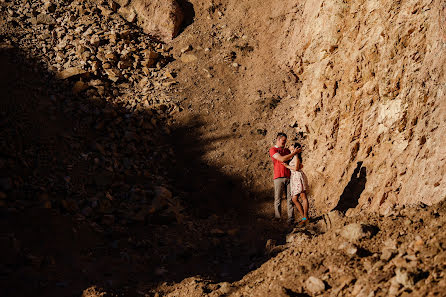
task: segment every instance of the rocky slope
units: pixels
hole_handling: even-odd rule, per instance
[[[446,289],[446,279],[444,274],[446,253],[444,247],[446,239],[442,229],[445,223],[445,202],[429,207],[425,205],[409,208],[398,208],[395,213],[386,217],[375,214],[360,215],[345,219],[339,212],[331,212],[316,223],[312,223],[304,228],[296,228],[289,234],[285,245],[266,245],[266,251],[273,257],[258,269],[246,275],[242,280],[232,283],[223,282],[219,283],[204,278],[190,278],[177,285],[160,287],[163,296],[320,296],[443,296]]]
[[[56,209],[73,213],[80,212],[83,218],[98,218],[104,216],[104,222],[112,223],[115,219],[111,210],[119,208],[122,216],[132,220],[144,221],[146,216],[161,209],[167,200],[173,206],[172,193],[167,188],[169,183],[167,171],[173,152],[165,139],[170,132],[164,123],[169,113],[175,110],[176,106],[163,92],[173,84],[160,70],[169,58],[161,44],[152,40],[138,28],[132,26],[108,8],[84,1],[30,2],[2,2],[1,50],[2,54],[2,146],[2,207],[15,207],[40,206],[50,209]],[[125,202],[129,197],[139,203],[133,205]]]

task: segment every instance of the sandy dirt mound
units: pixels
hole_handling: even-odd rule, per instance
[[[296,228],[287,237],[287,245],[267,246],[265,251],[273,256],[269,261],[237,282],[231,283],[216,283],[208,280],[197,278],[186,279],[180,284],[162,288],[164,296],[384,296],[443,296],[446,289],[446,280],[444,276],[445,262],[445,253],[444,246],[446,239],[443,232],[439,232],[445,224],[446,206],[444,202],[430,207],[424,205],[413,208],[400,208],[386,217],[378,215],[360,215],[344,219],[339,213],[333,212],[316,222],[312,222],[302,228]]]

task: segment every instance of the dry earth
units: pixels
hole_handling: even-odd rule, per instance
[[[303,228],[296,228],[288,235],[286,245],[267,245],[266,251],[273,257],[258,269],[246,275],[242,280],[232,283],[223,282],[217,283],[211,280],[200,278],[189,278],[179,284],[158,288],[164,296],[340,296],[445,296],[446,289],[445,268],[445,235],[441,230],[445,223],[444,217],[446,209],[444,202],[432,207],[423,206],[397,209],[395,213],[385,217],[375,214],[362,215],[345,218],[338,212],[331,212],[315,223],[311,223]]]
[[[446,116],[446,38],[445,1],[425,1],[199,1],[6,1],[0,1],[1,182],[0,187],[2,260],[0,270],[2,291],[8,296],[264,296],[444,296],[445,238],[441,231],[444,225]],[[279,130],[288,133],[290,141],[298,140],[304,144],[304,169],[309,178],[312,223],[302,229],[291,229],[282,223],[272,222],[272,176],[268,150]]]

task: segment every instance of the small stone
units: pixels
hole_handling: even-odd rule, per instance
[[[265,246],[265,250],[268,255],[276,246],[276,240],[270,239],[268,239]]]
[[[100,62],[96,61],[93,61],[91,64],[91,68],[93,73],[97,74],[97,73],[100,68]]]
[[[104,56],[107,61],[115,62],[118,61],[118,57],[116,53],[114,52],[109,52],[104,55],[106,56]]]
[[[316,223],[317,225],[321,230],[321,231],[326,232],[337,224],[342,221],[343,215],[340,211],[336,210],[334,210],[326,214],[323,215],[321,220],[320,220]]]
[[[77,94],[87,89],[88,88],[88,84],[87,84],[82,81],[77,81],[74,85],[72,89],[73,93],[76,94]]]
[[[115,218],[114,215],[104,215],[102,221],[103,224],[106,225],[111,225],[115,222]]]
[[[182,62],[186,63],[190,63],[196,61],[197,59],[197,57],[195,55],[191,54],[182,54],[180,58]]]
[[[117,82],[122,76],[121,72],[117,69],[113,68],[109,68],[104,70],[110,80],[114,82]]]
[[[357,247],[353,245],[348,245],[350,246],[346,247],[345,251],[348,255],[353,256],[357,254],[358,250],[358,248]]]
[[[291,233],[286,236],[286,242],[288,243],[299,244],[309,240],[310,239],[309,236],[303,233]]]
[[[118,34],[114,32],[112,32],[107,35],[107,36],[109,40],[110,43],[112,44],[116,44],[118,40]]]
[[[155,198],[157,199],[166,200],[170,200],[172,197],[172,193],[166,188],[162,186],[157,186],[155,189]]]
[[[141,52],[147,60],[148,59],[157,59],[159,55],[156,51],[147,49]]]
[[[341,230],[340,235],[351,242],[355,242],[360,240],[364,238],[370,238],[372,234],[372,233],[369,227],[365,225],[357,223],[353,223],[346,226]]]
[[[182,49],[181,48],[181,53],[184,54],[184,53],[192,50],[192,46],[190,45],[188,45],[188,46]]]
[[[106,62],[102,64],[102,68],[105,70],[106,69],[111,69],[112,67],[111,63],[107,62]]]
[[[406,288],[411,288],[414,286],[414,282],[413,277],[411,277],[406,269],[398,267],[395,270],[395,278],[394,278],[397,283],[400,284]]]
[[[51,25],[55,25],[56,23],[55,19],[51,16],[50,15],[41,13],[42,14],[37,15],[36,19],[36,23],[39,24]]]
[[[81,212],[85,217],[88,217],[92,214],[93,210],[92,208],[87,206],[88,207],[84,207]]]
[[[109,295],[103,289],[95,286],[93,286],[86,289],[82,292],[82,296],[80,297],[92,297],[105,296]]]
[[[127,6],[130,2],[130,0],[113,0],[115,2],[121,6]],[[110,1],[112,1],[110,0],[108,0]]]
[[[384,261],[388,261],[396,254],[396,250],[391,249],[387,248],[385,249],[383,249],[380,259]]]
[[[156,61],[157,60],[151,59],[146,59],[142,61],[141,64],[142,66],[146,68],[150,68],[155,65]]]
[[[127,69],[132,67],[133,63],[130,59],[127,59],[119,61],[117,67],[120,69]]]
[[[74,76],[83,75],[87,74],[88,72],[82,69],[75,67],[70,67],[72,68],[68,68],[56,74],[56,78],[61,79],[66,79]]]
[[[71,212],[74,212],[78,210],[78,206],[76,202],[74,200],[68,199],[70,200],[62,200],[61,204],[64,209]]]
[[[151,72],[149,68],[147,67],[143,67],[142,70],[145,75],[149,75]]]
[[[52,204],[51,201],[44,201],[42,206],[44,206],[42,207],[46,209],[50,209],[52,208]]]
[[[115,12],[116,12],[119,6],[118,5],[115,1],[111,0],[108,0],[108,4],[111,9]]]
[[[101,41],[100,37],[96,35],[95,35],[91,37],[90,40],[90,44],[95,47],[98,47],[100,45]]]
[[[166,72],[164,74],[165,77],[169,79],[174,79],[174,74],[168,70],[166,70]]]
[[[325,285],[323,281],[320,279],[313,276],[310,276],[305,282],[305,286],[308,292],[309,292],[312,294],[318,294],[322,293],[325,289]]]
[[[218,285],[220,286],[218,290],[220,294],[228,294],[231,290],[231,284],[227,282],[223,282]]]

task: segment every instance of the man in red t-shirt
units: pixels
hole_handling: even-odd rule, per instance
[[[287,148],[285,146],[287,139],[287,134],[280,132],[282,133],[278,133],[276,140],[276,144],[274,147],[270,148],[269,153],[274,165],[274,202],[275,218],[280,219],[281,217],[281,193],[286,189],[287,197],[287,206],[288,222],[291,223],[293,218],[293,207],[292,198],[290,194],[290,186],[289,179],[291,174],[290,170],[285,167],[283,163],[293,158],[295,154],[299,153],[302,149],[297,149],[292,152]]]

